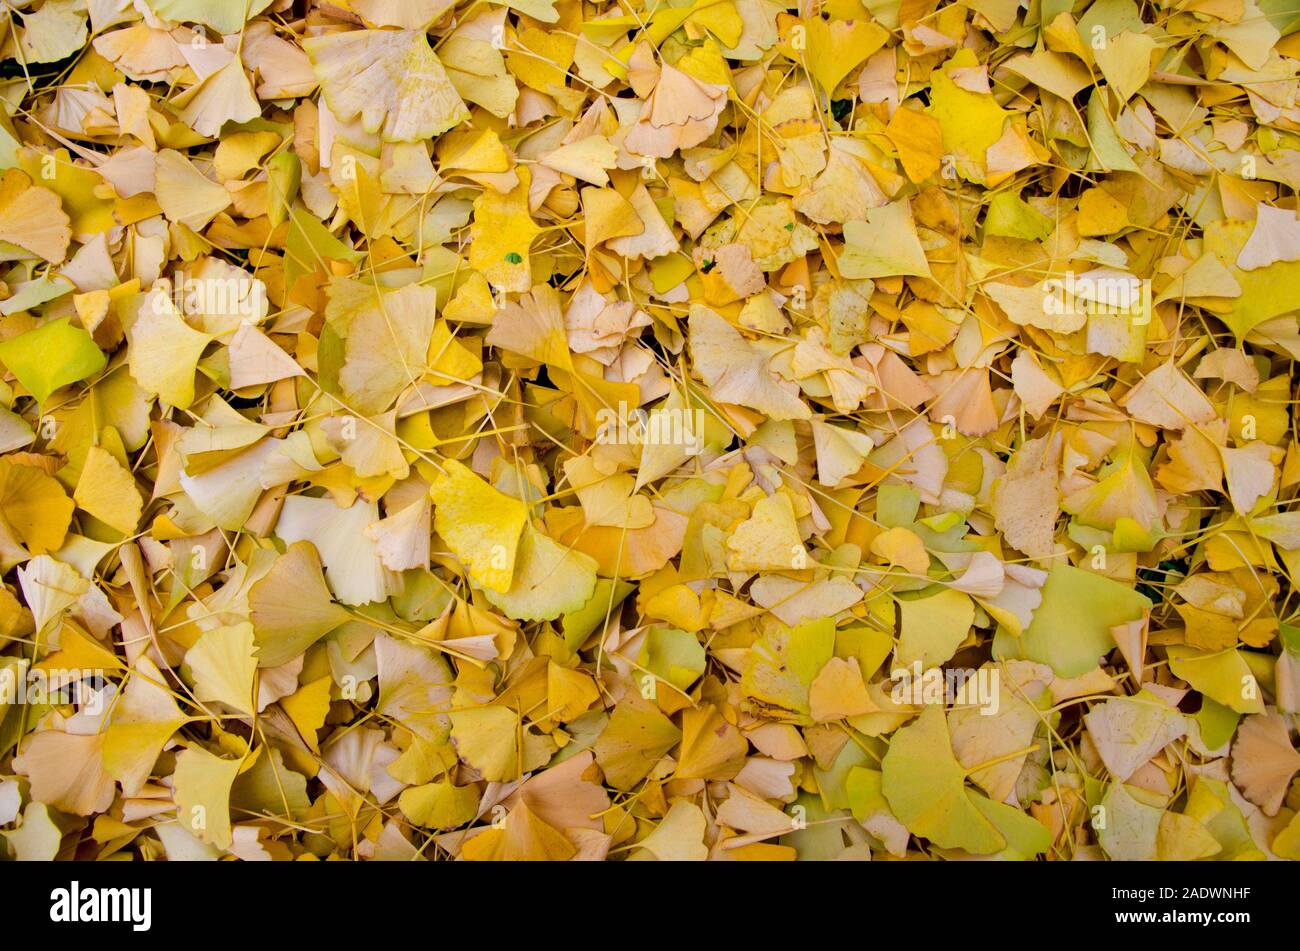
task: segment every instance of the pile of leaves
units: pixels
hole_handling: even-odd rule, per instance
[[[18,859],[1082,859],[1300,859],[1300,602],[1300,459],[1293,426],[1300,276],[1300,15],[1282,0],[962,0],[618,0],[14,0],[0,23],[0,851]]]

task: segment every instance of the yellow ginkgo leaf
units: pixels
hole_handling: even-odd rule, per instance
[[[23,18],[23,31],[21,35],[21,61],[25,64],[36,64],[56,62],[74,53],[85,43],[87,36],[86,10],[71,0],[51,0]]]
[[[105,733],[78,734],[49,729],[35,733],[27,739],[13,761],[14,772],[28,778],[31,788],[31,798],[66,813],[85,816],[106,811],[113,798],[114,782],[104,766]]]
[[[43,632],[90,589],[90,582],[71,566],[48,555],[43,554],[29,560],[17,571],[19,587],[30,610],[38,633]]]
[[[462,825],[474,819],[481,798],[478,789],[473,785],[455,786],[448,779],[432,783],[411,787],[402,791],[398,804],[403,814],[416,825],[437,829],[451,829]]]
[[[562,723],[575,719],[587,710],[599,697],[599,692],[593,680],[584,672],[559,666],[553,660],[548,664],[547,681],[547,694],[548,716],[557,722]]]
[[[189,668],[194,681],[195,696],[202,701],[218,701],[238,711],[249,714],[255,712],[253,693],[254,680],[257,670],[257,661],[254,655],[254,633],[252,623],[243,623],[235,625],[219,627],[205,633],[186,654],[185,663]]]
[[[136,530],[143,508],[143,501],[132,474],[125,469],[112,454],[97,446],[91,446],[88,451],[74,497],[77,507],[124,534],[131,534]]]
[[[849,21],[824,19],[817,15],[806,22],[806,64],[811,74],[827,94],[832,93],[847,74],[883,46],[890,35],[881,25],[869,18]]]
[[[520,720],[517,713],[502,705],[450,711],[451,735],[461,758],[475,768],[484,778],[492,781],[505,782],[518,779],[520,758]]]
[[[246,122],[260,115],[261,110],[240,58],[236,54],[223,66],[172,99],[179,117],[201,135],[216,137],[227,122]]]
[[[942,709],[936,705],[927,705],[918,720],[895,733],[882,762],[882,791],[894,814],[913,834],[925,837],[940,847],[962,849],[977,855],[999,851],[1007,841],[975,805],[975,795],[965,787],[966,772],[955,759]]]
[[[187,409],[195,399],[195,374],[199,359],[211,338],[188,325],[164,291],[159,290],[147,296],[129,336],[131,342],[128,364],[132,378],[146,391],[159,397],[163,402],[181,409]]]
[[[43,403],[59,388],[88,378],[104,369],[107,359],[90,334],[64,318],[47,322],[18,336],[0,342],[0,359],[37,400]]]
[[[0,459],[0,514],[3,518],[0,530],[8,529],[18,541],[34,556],[59,549],[63,544],[75,506],[58,481],[39,468],[14,463],[7,459]]]
[[[435,529],[468,569],[471,577],[486,588],[503,595],[510,592],[522,533],[528,518],[524,503],[497,490],[459,462],[448,460],[444,465],[446,473],[434,481],[430,490],[434,502]]]
[[[707,826],[707,820],[698,806],[686,800],[676,800],[652,833],[639,841],[637,845],[660,861],[704,861],[708,856],[708,850],[703,841]]]
[[[952,589],[944,589],[931,596],[901,601],[899,607],[902,628],[894,661],[896,668],[908,668],[919,661],[922,671],[938,666],[949,660],[968,635],[975,618],[975,605],[971,598],[963,592]]]
[[[922,182],[940,170],[943,156],[943,137],[939,121],[919,109],[899,108],[891,118],[886,133],[892,145],[896,148],[907,175],[913,182]]]
[[[489,345],[526,357],[537,362],[568,370],[573,366],[564,319],[558,294],[548,285],[539,285],[507,304],[494,316],[493,325],[486,338]]]
[[[280,705],[298,730],[299,734],[313,751],[319,753],[317,732],[324,724],[329,711],[331,694],[332,678],[323,676],[302,686],[290,696],[281,698]]]
[[[193,230],[202,229],[231,204],[231,196],[224,187],[208,178],[181,153],[169,148],[158,153],[156,161],[156,184],[154,190],[158,204],[169,219]]]
[[[808,556],[800,535],[790,497],[785,492],[776,492],[757,501],[749,518],[740,524],[727,540],[728,564],[733,571],[786,571],[802,569],[807,566]]]
[[[900,200],[868,211],[866,220],[844,222],[845,248],[838,261],[839,273],[846,278],[863,279],[906,275],[929,276],[931,272],[928,261],[917,234],[916,228],[907,200]]]
[[[870,551],[884,560],[887,564],[900,566],[910,573],[924,575],[929,571],[930,559],[923,541],[913,532],[901,526],[896,526],[886,530],[871,540]]]
[[[233,6],[210,0],[146,0],[147,6],[161,18],[177,23],[183,22],[200,23],[210,27],[222,35],[238,33],[247,21],[269,7],[272,0],[244,0],[241,4]]]
[[[987,78],[983,79],[981,91],[972,90],[970,83],[960,81],[962,69],[981,71],[973,51],[964,48],[931,75],[931,98],[929,112],[941,125],[945,152],[957,158],[956,171],[972,181],[981,180],[988,150],[1000,139],[1009,112],[1001,107],[989,88]]]
[[[777,420],[806,419],[812,415],[810,410],[794,393],[795,387],[777,378],[771,367],[771,358],[744,338],[740,332],[712,309],[692,303],[689,316],[690,346],[697,370],[716,400],[751,407]]]
[[[563,834],[542,820],[522,801],[511,810],[502,827],[489,829],[466,842],[462,852],[464,858],[471,861],[566,861],[576,854],[576,847]]]
[[[360,116],[365,130],[371,133],[381,132],[386,142],[416,141],[434,137],[468,118],[468,111],[429,44],[425,32],[418,30],[359,30],[311,37],[304,44],[331,109],[344,122]]]
[[[654,514],[649,498],[634,494],[635,480],[631,473],[603,473],[588,456],[576,456],[564,462],[565,472],[582,505],[588,525],[602,525],[614,527],[644,528],[654,523]]]
[[[153,662],[143,656],[137,659],[127,679],[121,698],[115,706],[107,729],[103,748],[104,766],[107,773],[122,784],[123,790],[129,795],[135,794],[147,780],[165,744],[187,719],[181,711],[168,688],[166,679]]]
[[[541,230],[530,215],[528,198],[531,176],[526,166],[517,171],[519,184],[504,194],[486,188],[474,203],[474,217],[470,232],[469,266],[481,274],[493,287],[503,291],[523,293],[529,290],[533,283],[530,259],[530,247]]]
[[[661,713],[657,706],[635,694],[629,694],[616,706],[608,724],[596,741],[594,753],[609,785],[616,789],[628,790],[646,776],[664,754],[680,741],[682,734],[675,724]]]
[[[1112,698],[1092,708],[1084,718],[1090,736],[1104,764],[1117,781],[1125,781],[1167,745],[1185,734],[1187,730],[1186,721],[1180,713],[1146,691],[1136,696]]]
[[[509,617],[521,620],[554,620],[563,614],[578,610],[588,601],[595,587],[597,563],[593,558],[579,551],[568,549],[526,523],[519,542],[509,589],[503,593],[485,586],[484,596]]]
[[[309,541],[297,541],[290,545],[265,575],[251,586],[248,597],[258,667],[276,667],[293,659],[330,631],[349,620],[349,612],[334,601],[325,581],[317,549]]]
[[[0,240],[14,244],[54,264],[63,263],[71,238],[70,220],[64,212],[58,195],[46,188],[34,185],[25,173],[11,167],[0,179]]]
[[[228,848],[232,840],[230,809],[230,796],[231,788],[243,765],[240,759],[225,759],[197,746],[192,746],[178,754],[173,780],[177,822],[195,837],[220,849]]]
[[[812,718],[819,723],[857,716],[872,711],[875,707],[868,694],[856,656],[846,659],[836,657],[827,662],[809,687],[809,704]]]

